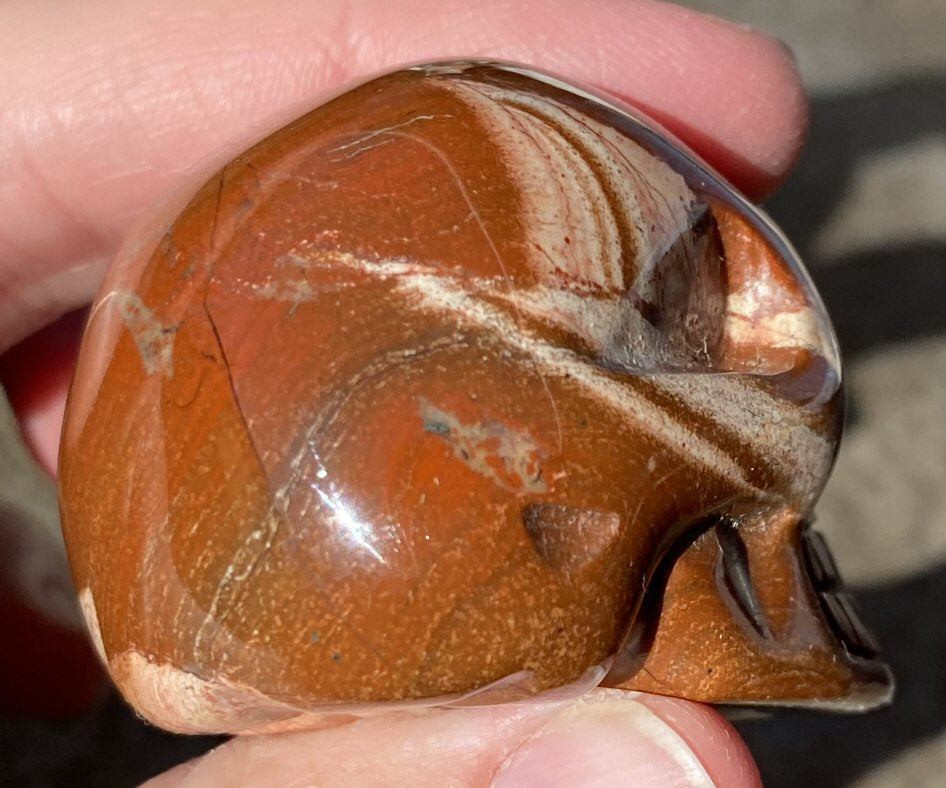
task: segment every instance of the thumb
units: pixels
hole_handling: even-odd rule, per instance
[[[388,785],[437,786],[457,785],[517,787],[522,786],[759,786],[761,782],[747,749],[728,724],[710,708],[684,701],[617,690],[598,689],[574,700],[518,703],[497,706],[442,709],[365,718],[321,730],[233,739],[203,757],[178,767],[147,784],[149,788],[232,785],[357,786]]]

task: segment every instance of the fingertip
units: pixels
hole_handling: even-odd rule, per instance
[[[806,141],[810,120],[810,105],[807,92],[792,51],[784,42],[759,31],[752,31],[747,54],[744,61],[749,71],[743,85],[738,88],[742,96],[730,86],[731,96],[721,99],[734,109],[726,119],[719,138],[732,140],[728,149],[722,149],[715,138],[705,140],[706,155],[722,161],[726,176],[754,200],[761,200],[776,192],[795,166]]]
[[[731,740],[717,717],[693,704],[611,690],[598,690],[557,713],[525,741],[501,766],[492,785],[498,788],[526,788],[533,785],[564,786],[593,785],[666,785],[708,788],[715,786],[756,786],[751,769],[745,768],[738,743]]]
[[[205,756],[155,779],[148,787],[239,784],[246,786],[328,782],[337,785],[396,784],[427,785],[464,784],[516,788],[528,786],[653,785],[753,788],[761,782],[746,748],[729,725],[712,710],[689,702],[600,688],[570,702],[536,702],[379,716],[324,730],[233,739]]]
[[[761,788],[762,783],[760,774],[748,747],[731,724],[710,706],[663,696],[640,694],[638,699],[676,732],[699,759],[715,786],[734,786],[749,788]]]
[[[653,57],[664,61],[663,67],[653,64],[643,79],[625,78],[629,83],[620,96],[662,124],[753,200],[761,200],[773,193],[789,174],[803,148],[809,124],[809,104],[806,90],[792,51],[785,43],[763,30],[654,0],[642,0],[641,6],[650,9],[652,27],[661,42]]]

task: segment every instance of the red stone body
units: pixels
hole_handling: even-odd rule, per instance
[[[307,115],[230,162],[172,217],[164,216],[125,246],[92,312],[68,409],[61,463],[63,525],[84,611],[114,679],[143,715],[178,730],[260,730],[311,724],[328,711],[404,702],[442,703],[474,692],[471,702],[601,682],[713,701],[870,705],[886,698],[887,674],[871,655],[842,595],[815,549],[802,556],[804,522],[829,473],[839,434],[840,375],[834,338],[817,296],[787,245],[755,210],[664,138],[615,107],[515,69],[454,64],[403,71],[366,84]],[[744,548],[758,615],[729,587],[715,523],[723,517]]]

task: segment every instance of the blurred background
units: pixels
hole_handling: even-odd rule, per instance
[[[863,0],[803,0],[778,4],[761,0],[690,0],[686,5],[769,30],[792,47],[813,100],[810,142],[795,174],[767,208],[805,258],[834,319],[846,361],[850,421],[834,475],[817,510],[817,520],[899,680],[899,694],[890,709],[865,716],[848,717],[788,712],[738,723],[769,786],[946,786],[946,0],[901,0],[886,3]],[[18,716],[18,694],[30,676],[10,673],[13,643],[42,643],[60,657],[75,653],[74,666],[48,688],[61,697],[73,686],[75,708],[88,704],[87,655],[74,634],[69,585],[61,564],[51,563],[36,573],[45,596],[62,599],[57,622],[36,622],[27,607],[4,601],[5,642],[0,642],[0,703],[0,786],[130,786],[213,745],[215,739],[175,737],[145,726],[108,691],[80,718],[40,723]],[[6,402],[0,397],[0,561],[43,561],[43,545],[57,542],[55,493],[19,445]],[[20,542],[11,536],[27,522],[36,538]]]

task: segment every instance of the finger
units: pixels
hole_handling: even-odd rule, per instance
[[[424,714],[369,718],[326,730],[234,739],[203,757],[175,769],[148,783],[149,788],[233,785],[245,786],[296,785],[370,786],[379,785],[441,786],[445,785],[544,786],[759,786],[759,776],[745,747],[725,721],[708,708],[681,701],[614,690],[597,690],[575,701],[442,710]]]
[[[763,194],[781,178],[799,149],[805,123],[805,101],[792,61],[783,47],[764,35],[683,9],[646,0],[591,0],[580,5],[563,0],[484,1],[440,0],[432,13],[428,2],[375,3],[364,0],[326,4],[276,0],[243,5],[226,0],[111,3],[105,0],[66,5],[50,0],[14,0],[0,6],[0,71],[5,77],[0,84],[0,157],[5,163],[0,201],[0,350],[91,298],[107,262],[132,220],[157,198],[194,171],[206,173],[263,134],[323,100],[341,84],[396,64],[455,56],[519,60],[603,88],[647,109],[753,195]]]

